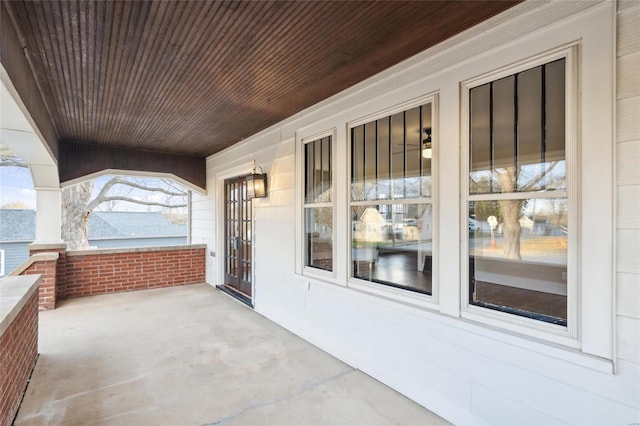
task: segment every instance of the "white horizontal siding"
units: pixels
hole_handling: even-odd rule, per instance
[[[617,144],[617,181],[618,185],[640,185],[640,140],[634,140],[636,141],[623,142]]]
[[[636,319],[640,319],[640,274],[624,273],[617,273],[617,280],[618,289],[617,296],[617,311],[618,315]]]
[[[216,241],[215,228],[215,192],[214,179],[210,172],[210,160],[207,160],[207,175],[206,179],[207,185],[207,194],[192,193],[191,206],[191,239],[192,244],[207,244],[206,257],[206,275],[205,279],[207,283],[213,284],[217,265],[217,258],[211,256],[212,250],[215,254]]]
[[[617,76],[617,100],[624,99],[636,96],[640,96],[640,52],[637,52],[618,58]]]
[[[617,324],[616,347],[618,359],[640,365],[640,360],[640,1],[626,1],[618,3],[617,54],[617,190],[617,313]],[[636,390],[640,394],[640,384]]]

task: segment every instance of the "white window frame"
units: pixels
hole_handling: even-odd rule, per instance
[[[348,249],[347,258],[347,287],[412,305],[433,309],[437,309],[439,285],[439,272],[438,249],[439,231],[438,220],[438,201],[439,110],[439,92],[432,92],[408,101],[348,122],[346,127],[347,139],[347,179],[343,184],[348,188],[346,193],[350,194],[351,179],[352,149],[351,130],[356,127],[386,117],[429,103],[432,105],[432,129],[431,198],[399,199],[387,204],[431,204],[433,213],[432,272],[432,295],[426,294],[360,279],[353,277],[351,272],[352,264],[352,251]],[[348,232],[348,247],[352,247],[353,231],[351,224],[351,206],[362,205],[376,204],[378,200],[368,201],[352,201],[350,195],[348,195],[346,209]]]
[[[308,136],[297,138],[297,146],[299,154],[297,155],[298,169],[298,176],[302,176],[300,180],[304,181],[306,174],[304,156],[306,144],[327,137],[331,137],[331,201],[320,203],[306,203],[305,198],[305,190],[303,182],[299,182],[298,198],[299,202],[296,203],[299,209],[297,216],[300,223],[295,227],[298,231],[298,236],[297,241],[300,249],[296,251],[298,258],[296,264],[296,273],[309,277],[319,279],[325,281],[336,282],[337,278],[337,212],[338,208],[337,197],[337,188],[338,183],[336,170],[337,148],[336,140],[337,136],[337,130],[333,128]],[[306,265],[306,234],[305,230],[306,226],[305,211],[307,207],[332,207],[332,270],[328,271]]]
[[[468,257],[469,251],[467,223],[461,224],[463,238],[461,242],[461,317],[547,340],[574,348],[581,348],[580,333],[580,309],[579,296],[582,289],[579,285],[582,276],[579,265],[581,233],[579,225],[581,216],[580,188],[584,185],[580,183],[579,164],[579,127],[578,123],[579,91],[579,56],[580,42],[576,41],[521,61],[461,82],[460,86],[461,114],[461,218],[467,219],[468,202],[486,199],[513,198],[513,194],[469,195],[469,145],[470,89],[559,59],[565,59],[565,116],[566,190],[561,194],[543,191],[533,194],[527,194],[527,198],[545,198],[566,196],[569,210],[568,219],[567,286],[567,327],[473,305],[469,303],[469,278]],[[587,312],[587,306],[582,306],[583,312]]]

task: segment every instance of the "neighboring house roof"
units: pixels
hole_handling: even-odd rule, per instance
[[[186,236],[187,232],[186,225],[179,225],[168,222],[164,216],[158,212],[105,212],[95,211],[90,215],[89,222],[89,239],[106,238],[132,238],[153,237]]]
[[[161,213],[151,212],[100,212],[96,211],[90,215],[89,224],[89,239],[126,238],[171,237],[188,235],[186,225],[180,225],[169,223]],[[35,241],[35,210],[16,210],[0,209],[0,241]]]
[[[35,240],[35,210],[24,210],[0,209],[0,241],[6,242],[11,241],[31,241]]]

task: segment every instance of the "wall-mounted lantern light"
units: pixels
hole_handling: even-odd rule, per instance
[[[260,166],[255,166],[252,174],[247,176],[245,180],[246,181],[248,197],[252,199],[255,198],[263,198],[267,196],[267,175]],[[262,173],[256,173],[256,168],[260,168]]]

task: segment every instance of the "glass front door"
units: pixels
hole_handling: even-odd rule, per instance
[[[252,204],[247,195],[246,183],[244,176],[225,180],[225,281],[225,285],[249,297],[252,295]]]

